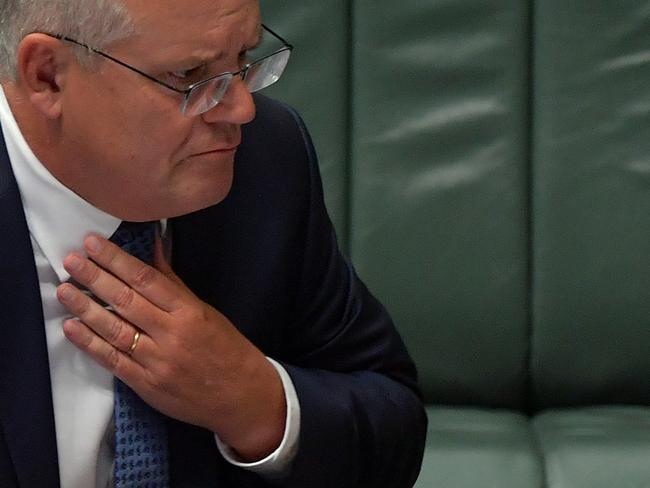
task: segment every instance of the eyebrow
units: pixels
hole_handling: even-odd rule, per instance
[[[184,60],[183,65],[194,65],[196,66],[208,64],[212,62],[223,60],[227,53],[221,49],[216,55],[203,57],[197,56],[196,57],[192,56]],[[264,28],[261,23],[258,28],[257,38],[255,42],[250,46],[245,46],[243,50],[249,51],[254,49],[258,47],[262,42],[264,32]]]

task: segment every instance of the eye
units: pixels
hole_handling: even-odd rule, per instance
[[[185,71],[180,71],[168,73],[172,76],[179,79],[186,79],[190,71],[191,70],[183,70]]]
[[[168,79],[176,86],[181,87],[186,87],[201,80],[205,78],[205,73],[206,69],[205,65],[201,65],[190,69],[184,70],[180,70],[167,73]]]
[[[180,80],[186,80],[196,76],[198,72],[202,70],[203,66],[198,66],[200,67],[196,67],[186,70],[182,70],[169,73],[171,76]]]

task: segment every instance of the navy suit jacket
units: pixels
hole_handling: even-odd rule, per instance
[[[222,460],[210,431],[169,419],[170,467],[173,487],[260,487],[275,486],[311,488],[377,487],[411,487],[419,470],[427,425],[417,389],[415,369],[385,310],[370,294],[338,250],[335,235],[325,209],[315,153],[302,121],[291,108],[257,95],[258,116],[243,129],[243,141],[236,158],[233,188],[227,198],[216,206],[172,220],[174,270],[197,295],[224,313],[259,349],[285,366],[295,385],[301,407],[300,448],[289,476],[272,483]],[[0,138],[0,393],[0,488],[54,488],[60,486],[47,352],[37,274],[21,201],[2,138]]]

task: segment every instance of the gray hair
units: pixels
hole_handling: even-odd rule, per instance
[[[133,31],[131,18],[122,0],[0,0],[0,79],[15,79],[18,47],[23,38],[30,33],[39,32],[64,35],[78,40],[96,48],[102,49],[114,42],[128,37]],[[79,60],[89,66],[88,53],[81,47],[77,52]]]

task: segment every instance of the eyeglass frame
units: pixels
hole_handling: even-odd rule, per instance
[[[244,80],[249,69],[254,65],[287,50],[291,52],[294,47],[283,38],[268,27],[262,23],[261,27],[281,42],[283,46],[271,53],[246,64],[243,68],[235,72],[223,72],[200,81],[193,83],[186,89],[179,89],[140,70],[118,59],[91,46],[64,35],[41,32],[41,33],[56,39],[69,42],[101,56],[148,79],[177,93],[184,95],[184,101],[181,107],[181,112],[184,113],[184,108],[192,93],[195,89],[216,79],[227,75],[231,80],[238,75]],[[208,111],[219,103],[220,98],[212,107],[196,115],[200,115]]]

